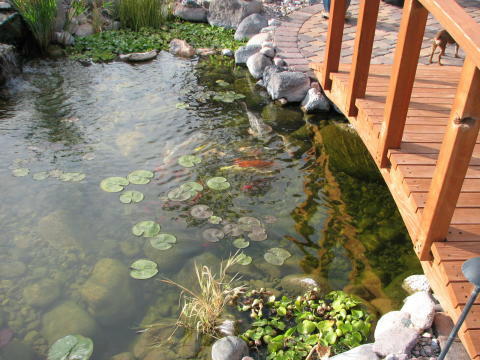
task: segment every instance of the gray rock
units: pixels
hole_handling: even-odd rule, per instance
[[[328,99],[319,89],[315,88],[310,88],[307,93],[306,97],[303,100],[301,104],[301,109],[306,113],[312,113],[324,111],[330,111],[330,103]]]
[[[0,44],[22,45],[27,37],[29,33],[24,21],[18,13],[7,12],[5,13],[0,13]]]
[[[383,333],[377,340],[377,337],[373,346],[373,351],[379,355],[383,357],[389,354],[393,353],[397,354],[408,353],[412,350],[416,343],[418,339],[418,334],[415,329],[402,327],[393,328]]]
[[[289,102],[301,102],[305,97],[310,87],[310,79],[304,72],[284,71],[278,67],[276,71],[267,71],[267,74],[264,74],[264,80],[267,91],[273,100],[284,98]]]
[[[182,57],[189,58],[193,56],[194,56],[195,52],[194,48],[189,44],[186,41],[178,39],[174,39],[170,42],[169,47],[169,51],[173,54]]]
[[[407,297],[401,311],[408,313],[415,328],[416,328],[420,331],[430,328],[433,322],[435,314],[435,303],[429,293],[425,291],[417,292]]]
[[[68,32],[64,31],[60,32],[55,32],[54,35],[54,41],[59,44],[65,46],[70,46],[74,44],[75,40],[73,36]]]
[[[277,27],[281,25],[281,21],[277,19],[272,19],[268,20],[268,26],[273,26]]]
[[[7,2],[0,2],[0,11],[11,10],[12,8],[12,6]]]
[[[244,1],[246,0],[211,0],[209,8],[208,18],[208,22],[212,25],[228,28],[237,28],[243,19],[252,14],[259,13],[263,11],[262,3],[256,0]]]
[[[231,49],[222,49],[221,53],[223,56],[234,57],[235,54],[234,53]]]
[[[247,43],[247,46],[256,45],[264,46],[264,42],[271,42],[273,38],[272,34],[269,32],[267,33],[260,33],[253,36],[250,39]]]
[[[124,55],[119,56],[120,60],[124,61],[133,62],[141,62],[151,60],[157,57],[157,52],[156,50],[152,50],[152,51],[140,53],[132,53]]]
[[[413,325],[410,319],[410,314],[405,312],[399,311],[391,311],[380,318],[377,324],[374,334],[375,339],[379,338],[385,333],[395,328],[404,328],[413,329]]]
[[[93,34],[94,32],[93,26],[91,24],[87,23],[85,24],[79,25],[76,31],[75,30],[75,35],[79,37],[85,37]]]
[[[268,47],[264,46],[260,51],[260,53],[268,57],[273,59],[275,55],[275,51],[274,48],[270,47]]]
[[[275,57],[273,60],[275,65],[279,67],[283,67],[287,66],[287,64],[285,60],[279,57]]]
[[[316,287],[319,288],[317,281],[307,275],[303,274],[292,274],[286,276],[282,278],[280,282],[280,286],[287,292],[295,296],[301,295],[307,291]]]
[[[257,53],[249,57],[246,64],[252,76],[256,79],[260,79],[263,75],[263,73],[266,67],[272,65],[272,60],[268,57],[260,53]]]
[[[431,289],[430,285],[426,276],[424,275],[412,275],[404,279],[402,284],[402,288],[410,295],[417,292],[424,291],[429,292]]]
[[[267,26],[268,24],[267,18],[259,14],[252,14],[243,19],[239,25],[236,31],[234,36],[235,40],[241,41],[242,40],[249,39],[260,32],[263,28]]]
[[[199,6],[194,7],[190,6],[186,6],[178,2],[174,10],[174,15],[178,17],[187,21],[207,23],[207,19],[208,11],[206,8]]]
[[[373,350],[373,344],[365,344],[360,346],[359,346],[350,350],[334,356],[329,359],[331,360],[375,360],[380,359]]]
[[[268,26],[263,28],[260,30],[260,33],[270,33],[274,32],[277,28],[278,27],[272,26]]]
[[[248,347],[244,340],[238,337],[232,336],[228,336],[218,340],[213,344],[212,349],[212,360],[241,360],[245,356],[249,355]]]
[[[409,358],[407,354],[390,354],[386,356],[384,360],[407,360]]]
[[[246,64],[247,61],[249,57],[259,52],[262,46],[258,45],[253,45],[251,46],[242,46],[237,49],[235,53],[235,63],[238,64]]]

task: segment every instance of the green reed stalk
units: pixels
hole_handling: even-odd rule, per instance
[[[119,8],[120,18],[122,26],[129,28],[136,31],[144,27],[160,28],[170,14],[171,8],[171,0],[120,0]]]
[[[57,10],[57,0],[12,0],[12,4],[20,13],[32,32],[39,45],[42,52],[45,52],[51,40],[53,35]]]

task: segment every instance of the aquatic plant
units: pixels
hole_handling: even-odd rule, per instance
[[[142,221],[136,224],[132,227],[132,232],[135,236],[139,236],[148,237],[148,238],[157,236],[160,231],[161,228],[159,224],[149,220],[147,221]]]
[[[150,171],[146,170],[138,170],[131,172],[127,177],[127,179],[131,184],[135,184],[140,185],[149,183],[152,178],[154,177],[154,173]]]
[[[193,206],[190,212],[191,216],[197,219],[204,219],[211,218],[213,215],[213,211],[207,205],[199,204],[201,205],[197,205]]]
[[[264,255],[264,259],[269,263],[273,265],[279,266],[283,265],[284,261],[292,255],[286,250],[281,248],[270,248]]]
[[[68,9],[66,13],[66,19],[64,27],[65,30],[68,30],[71,23],[74,18],[86,12],[88,8],[85,0],[72,0]]]
[[[129,28],[135,31],[145,27],[155,28],[157,29],[161,27],[171,12],[172,1],[166,0],[119,0],[119,13],[122,26]]]
[[[17,168],[12,170],[12,175],[16,177],[23,177],[28,175],[30,171],[28,168]]]
[[[155,276],[158,272],[157,264],[151,260],[145,259],[139,259],[132,263],[130,266],[131,271],[130,272],[131,277],[135,279],[144,280],[149,279]]]
[[[226,306],[236,300],[245,290],[243,286],[234,287],[235,282],[238,278],[237,274],[231,277],[227,273],[232,266],[239,264],[243,258],[240,254],[236,254],[223,262],[221,262],[218,274],[213,273],[212,269],[206,265],[199,265],[195,264],[195,273],[198,285],[198,289],[189,289],[182,285],[168,279],[162,281],[168,284],[178,287],[182,291],[180,296],[183,304],[177,323],[178,326],[194,329],[200,333],[215,337],[219,336],[217,326],[219,325],[219,321]]]
[[[225,177],[213,177],[213,178],[208,179],[206,183],[209,188],[214,190],[218,190],[221,191],[230,188],[230,184]]]
[[[119,198],[121,202],[125,204],[136,203],[141,202],[144,198],[144,194],[138,191],[127,191],[122,194],[121,194]]]
[[[237,248],[241,249],[246,248],[250,245],[249,241],[245,240],[245,239],[241,237],[239,238],[238,238],[233,241],[233,245]]]
[[[80,335],[68,335],[57,340],[50,348],[47,356],[47,360],[89,360],[93,352],[93,343],[91,339]]]
[[[371,318],[362,306],[361,302],[355,298],[341,291],[330,292],[323,300],[318,289],[313,289],[298,297],[294,300],[284,296],[279,300],[271,293],[263,289],[248,292],[238,301],[238,310],[243,311],[250,311],[250,315],[255,321],[251,324],[251,328],[241,336],[250,346],[262,349],[267,352],[266,360],[302,360],[321,346],[331,348],[333,353],[339,353],[359,345],[368,339],[371,327]]]
[[[11,3],[18,11],[26,22],[33,34],[42,52],[45,52],[52,38],[57,11],[57,0],[12,0]]]
[[[163,233],[164,234],[159,234],[156,236],[150,239],[150,243],[153,248],[160,250],[167,250],[171,248],[177,241],[176,237],[174,235]]]
[[[203,191],[203,186],[196,182],[187,182],[170,191],[167,195],[168,199],[172,201],[185,201],[197,196],[199,192]]]
[[[125,186],[129,185],[129,181],[125,178],[121,177],[110,177],[101,181],[100,186],[101,189],[107,192],[119,192],[123,190]]]

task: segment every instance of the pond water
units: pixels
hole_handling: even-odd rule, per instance
[[[181,338],[181,331],[167,345],[167,339],[178,313],[178,290],[159,281],[168,278],[194,288],[194,263],[218,268],[219,262],[238,251],[232,241],[241,236],[229,234],[215,243],[204,232],[209,229],[223,229],[226,223],[236,224],[241,217],[255,217],[266,231],[252,236],[241,234],[250,245],[242,251],[253,259],[250,265],[235,267],[249,286],[288,290],[284,276],[307,273],[326,289],[343,289],[370,302],[373,311],[389,311],[404,295],[400,287],[401,279],[420,270],[396,207],[357,136],[344,125],[335,123],[332,113],[306,118],[295,108],[273,106],[242,68],[235,68],[229,60],[215,58],[201,62],[178,59],[162,52],[156,61],[138,66],[118,63],[85,67],[70,61],[27,63],[22,76],[12,81],[0,96],[0,181],[3,195],[0,204],[0,360],[43,359],[50,343],[67,334],[89,335],[95,342],[94,360],[106,360],[118,353],[133,351],[137,359],[208,359],[208,349]],[[132,226],[146,219],[160,224],[161,233],[173,234],[177,240],[168,250],[153,249],[149,238],[133,235]],[[99,185],[107,177],[125,177],[135,169],[155,172],[148,184],[130,184],[121,192],[104,192]],[[148,280],[131,280],[129,265],[139,258],[156,261],[160,274]],[[170,201],[168,193],[191,180],[205,188],[185,201]],[[250,124],[241,102],[274,129],[263,138],[249,130]],[[155,341],[164,347],[151,348],[140,332],[149,324],[164,324],[166,330]],[[266,263],[264,253],[272,247],[282,247],[292,254],[281,267]],[[191,217],[193,205],[208,205],[214,215],[223,218],[220,225]],[[143,201],[124,205],[119,196],[132,189],[143,193]],[[213,177],[225,177],[231,186],[224,190],[209,189],[206,182]],[[202,161],[190,168],[177,163],[182,155],[197,155]]]

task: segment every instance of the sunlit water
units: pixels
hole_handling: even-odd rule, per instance
[[[285,275],[311,273],[325,288],[349,290],[372,302],[378,309],[391,307],[399,298],[397,290],[386,291],[408,268],[394,269],[388,266],[389,261],[402,256],[412,259],[408,239],[395,233],[368,255],[355,226],[355,214],[350,214],[334,175],[324,167],[325,149],[313,144],[316,125],[308,125],[297,110],[272,107],[244,71],[229,64],[199,64],[162,53],[155,62],[136,66],[120,63],[85,67],[73,62],[34,63],[25,67],[23,75],[13,81],[0,97],[0,181],[1,185],[0,218],[0,332],[15,334],[1,356],[1,360],[21,360],[15,351],[25,351],[19,341],[35,349],[35,358],[44,359],[49,344],[61,336],[82,331],[95,341],[94,359],[105,360],[118,353],[131,350],[141,328],[152,323],[173,324],[178,314],[178,291],[159,281],[163,276],[193,287],[193,262],[217,267],[220,261],[237,251],[229,235],[215,244],[205,240],[201,233],[206,229],[224,227],[191,218],[189,211],[194,204],[206,204],[225,222],[236,222],[241,216],[252,216],[262,221],[267,230],[268,240],[253,242],[242,251],[253,258],[253,264],[236,268],[252,286],[281,289],[279,281]],[[137,169],[153,170],[156,177],[147,185],[127,185],[127,190],[140,190],[146,198],[138,204],[121,204],[118,193],[103,192],[99,186],[103,178],[126,175]],[[228,90],[244,95],[249,109],[266,117],[273,129],[272,135],[260,140],[249,134],[249,121],[239,102],[227,103],[212,99],[213,94]],[[183,202],[168,201],[167,193],[184,182],[195,181],[204,184],[213,176],[225,176],[232,186],[226,191],[205,190],[195,199]],[[132,235],[131,227],[141,220],[152,220],[161,224],[161,231],[175,235],[178,241],[170,250],[162,251],[151,248],[148,239]],[[355,195],[365,202],[379,190],[393,206],[383,184],[347,179],[342,182],[346,195],[354,196],[358,184],[366,195]],[[129,265],[139,258],[149,258],[158,263],[160,274],[149,280],[129,279]],[[268,264],[262,255],[272,247],[283,247],[293,255],[280,267]],[[108,273],[97,288],[86,282],[97,263],[106,258],[115,259],[100,269]],[[381,224],[369,224],[370,229],[398,227],[398,214],[392,218],[380,208],[370,217],[383,216]],[[162,359],[207,358],[208,350],[199,353],[190,349],[186,353],[164,352]],[[177,164],[179,156],[196,153],[203,161],[190,169]],[[267,162],[262,168],[231,168],[239,160],[261,160]],[[86,174],[81,182],[63,181],[57,177],[59,171]],[[28,169],[27,176],[12,176],[19,169]],[[32,284],[49,285],[43,293]],[[104,303],[91,305],[98,295]],[[396,243],[396,251],[389,251],[388,244]],[[150,359],[136,348],[137,356]],[[48,178],[40,180],[42,174],[50,171]],[[22,350],[10,351],[13,344]],[[177,349],[175,342],[169,349]]]

